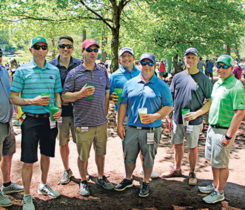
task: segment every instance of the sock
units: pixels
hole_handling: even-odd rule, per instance
[[[11,180],[10,182],[4,183],[3,184],[4,187],[7,187],[11,185]]]

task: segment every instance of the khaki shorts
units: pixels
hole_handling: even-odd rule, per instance
[[[13,133],[11,131],[11,127],[9,123],[0,123],[0,159],[1,161],[1,157],[4,156],[11,155],[15,153],[15,147],[16,149],[15,142],[15,137]]]
[[[86,161],[88,160],[91,147],[92,143],[93,143],[94,148],[96,156],[102,156],[106,154],[107,134],[107,123],[104,124],[99,126],[93,127],[76,127],[75,131],[76,139],[77,150],[81,161]]]
[[[222,141],[222,140],[226,133],[228,129],[212,128],[210,125],[207,132],[207,135],[205,149],[205,158],[206,158],[211,161],[211,166],[214,168],[228,168],[229,162],[229,160],[230,150],[235,138],[235,136],[233,136],[233,137],[230,144],[227,146],[223,146]]]
[[[185,130],[185,126],[184,128],[183,124],[175,124],[174,120],[173,123],[173,127],[171,141],[172,144],[182,144],[184,140],[184,138],[186,138],[188,142],[188,147],[190,148],[194,148],[198,146],[198,142],[200,133],[201,132],[203,128],[203,124],[197,125],[193,125],[192,130],[192,132],[188,133]]]
[[[65,117],[62,117],[62,123],[58,123],[58,133],[59,145],[62,146],[66,144],[70,139],[70,131],[71,133],[73,142],[76,143],[75,129],[74,126],[74,118],[69,116]]]

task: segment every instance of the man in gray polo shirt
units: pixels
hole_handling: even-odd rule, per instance
[[[95,63],[98,53],[99,45],[94,39],[87,39],[82,44],[82,52],[84,60],[84,63],[75,68],[68,73],[64,86],[62,99],[66,102],[74,102],[74,107],[73,111],[74,115],[74,121],[76,140],[77,148],[79,157],[78,158],[78,166],[81,177],[80,190],[80,194],[84,196],[90,195],[86,174],[87,172],[89,154],[92,144],[94,145],[96,162],[98,171],[98,176],[96,183],[105,189],[110,190],[114,187],[107,179],[104,175],[104,164],[106,151],[107,135],[107,117],[109,102],[109,90],[110,84],[106,69],[101,67]]]

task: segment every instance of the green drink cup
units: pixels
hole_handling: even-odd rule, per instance
[[[55,113],[59,111],[59,107],[57,106],[51,106],[50,108],[49,106],[50,116],[51,121],[56,121],[53,116]]]
[[[117,94],[118,98],[117,104],[118,103],[120,103],[122,98],[122,88],[114,88],[114,92]]]
[[[92,95],[85,97],[87,99],[91,100],[93,97],[93,93]],[[88,84],[84,87],[93,87],[95,86],[91,85]]]
[[[49,93],[42,93],[41,96],[46,96],[51,98],[51,94]],[[49,107],[49,103],[48,105],[44,106],[45,107]]]
[[[185,120],[184,117],[186,114],[190,112],[190,109],[183,109],[181,110],[183,123],[184,126],[188,126],[189,125],[189,121]]]

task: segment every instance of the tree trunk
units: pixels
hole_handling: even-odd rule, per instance
[[[82,32],[82,39],[83,41],[86,40],[86,32],[85,28]]]
[[[52,46],[52,51],[51,56],[53,60],[56,56],[56,51],[55,40],[52,36],[51,40]]]
[[[172,73],[174,76],[177,72],[177,66],[178,58],[178,54],[176,54],[173,58],[173,73]]]
[[[118,68],[118,57],[119,41],[119,27],[117,31],[117,28],[113,28],[115,29],[112,29],[112,34],[111,51],[112,56],[111,67],[111,72],[113,72],[117,70]]]
[[[107,44],[107,38],[105,34],[107,34],[105,32],[105,28],[103,28],[102,35],[102,41],[101,46],[102,44],[101,51],[101,59],[103,63],[105,63],[107,58],[107,53],[105,51],[105,47]]]

